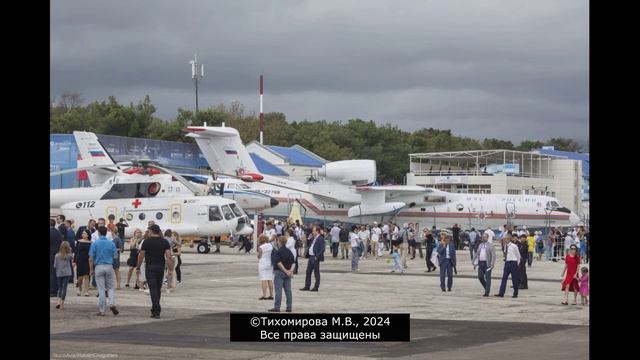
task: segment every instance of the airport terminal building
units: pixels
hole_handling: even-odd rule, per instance
[[[573,210],[582,218],[588,218],[588,154],[560,152],[550,149],[542,149],[529,152],[506,150],[487,150],[423,153],[409,154],[410,166],[406,184],[437,188],[444,191],[462,193],[494,193],[536,195],[545,195],[558,198],[561,203]]]

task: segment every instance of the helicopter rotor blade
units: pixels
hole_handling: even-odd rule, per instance
[[[120,170],[112,168],[116,165],[111,166],[99,165],[92,165],[90,166],[80,167],[62,170],[58,171],[50,172],[50,176],[53,176],[77,172],[85,170],[100,169],[110,171],[114,173],[116,173]]]

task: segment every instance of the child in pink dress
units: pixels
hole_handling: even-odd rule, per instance
[[[581,297],[582,301],[581,302],[582,305],[588,304],[589,288],[589,277],[588,273],[589,271],[587,267],[582,267],[581,270],[581,274],[582,274],[579,280],[579,285]]]

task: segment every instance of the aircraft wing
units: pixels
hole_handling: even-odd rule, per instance
[[[355,187],[355,191],[361,195],[361,204],[353,207],[349,209],[349,216],[382,215],[397,212],[408,206],[411,207],[417,204],[441,203],[443,198],[447,193],[440,190],[418,186],[390,185],[388,186],[361,186]],[[392,201],[399,198],[404,201]]]
[[[297,187],[289,186],[285,183],[276,181],[271,181],[263,177],[263,179],[251,181],[253,182],[257,182],[282,188],[294,191],[298,193],[304,193],[308,194],[331,201],[336,202],[344,202],[346,199],[339,197],[335,197],[327,194],[323,191],[316,191],[309,189],[309,190]],[[213,171],[209,170],[204,172],[214,175],[237,179],[241,180],[246,181],[244,177],[238,175],[220,171]],[[201,169],[197,169],[185,167],[176,167],[172,166],[172,168],[176,168],[184,170],[192,170],[202,172],[204,171]]]
[[[361,194],[361,201],[360,205],[353,206],[348,211],[348,216],[351,217],[378,215],[384,215],[400,211],[400,210],[408,205],[404,202],[386,202],[386,192],[391,190],[392,187],[382,186],[365,186],[363,187],[356,187],[356,191]]]
[[[408,195],[416,198],[413,202],[423,204],[439,203],[443,202],[442,197],[446,197],[449,193],[433,188],[427,188],[419,186],[391,185],[386,186],[360,186],[355,188],[356,192],[361,194],[374,193],[383,193],[385,201],[391,201],[399,197],[403,197],[406,200]]]

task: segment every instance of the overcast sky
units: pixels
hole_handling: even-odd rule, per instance
[[[589,48],[588,0],[479,0],[291,1],[121,1],[56,0],[51,2],[50,88],[52,97],[67,91],[80,92],[87,103],[114,95],[120,103],[139,102],[147,93],[158,110],[155,115],[166,120],[175,118],[178,107],[195,109],[195,92],[189,63],[195,52],[205,67],[205,77],[199,84],[199,109],[239,100],[248,112],[259,112],[259,73],[265,76],[264,112],[283,112],[289,121],[344,120],[358,118],[396,125],[409,131],[424,127],[451,129],[454,134],[476,138],[495,137],[516,142],[526,139],[546,140],[552,137],[570,137],[585,143],[589,135]]]

